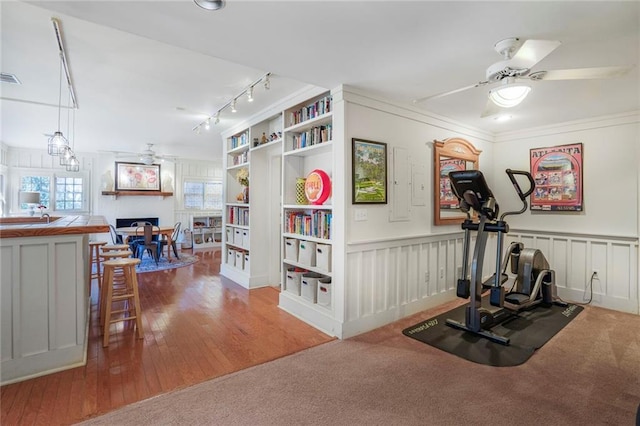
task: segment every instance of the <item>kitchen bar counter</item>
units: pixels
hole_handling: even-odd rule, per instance
[[[50,217],[50,223],[47,223],[47,218],[41,218],[38,216],[16,217],[8,217],[0,218],[0,238],[34,237],[39,236],[49,236],[79,234],[108,233],[109,229],[108,224],[103,216],[78,215],[74,216]]]
[[[51,223],[46,223],[47,219],[37,216],[0,218],[0,360],[0,384],[6,384],[82,365],[86,362],[90,303],[90,293],[89,234],[109,232],[108,222],[102,216],[67,216],[51,218]]]

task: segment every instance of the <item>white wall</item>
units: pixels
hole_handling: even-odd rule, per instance
[[[528,210],[523,215],[509,217],[509,223],[512,228],[607,236],[638,237],[638,194],[640,138],[640,116],[634,113],[611,117],[604,117],[540,129],[501,135],[497,138],[494,153],[494,177],[489,183],[503,211],[517,209],[520,203],[504,171],[507,168],[529,170],[529,149],[562,145],[579,142],[583,144],[584,178],[584,212],[532,212]]]
[[[104,216],[108,222],[115,225],[116,218],[142,217],[158,217],[161,225],[172,225],[177,221],[182,221],[182,229],[189,227],[191,215],[209,214],[214,212],[205,212],[184,210],[182,202],[182,183],[185,178],[198,179],[222,179],[222,166],[220,158],[214,161],[185,159],[174,162],[161,162],[161,179],[164,185],[168,177],[172,183],[174,195],[166,197],[154,196],[122,196],[102,195],[103,185],[102,176],[109,170],[114,177],[115,171],[115,162],[119,161],[114,154],[102,153],[77,153],[81,164],[81,170],[88,173],[91,192],[87,214]],[[48,155],[46,150],[37,150],[6,147],[8,154],[7,167],[2,165],[6,175],[7,206],[15,205],[19,184],[16,173],[17,169],[52,170],[64,170],[64,167],[58,166],[59,158]],[[96,237],[100,239],[109,240],[107,234]]]
[[[429,195],[425,206],[410,206],[409,221],[391,222],[388,215],[395,205],[352,205],[350,200],[351,182],[347,182],[347,259],[345,265],[345,314],[341,337],[346,338],[377,327],[455,297],[454,287],[461,258],[461,232],[459,226],[433,226],[433,152],[426,142],[451,137],[464,137],[481,150],[480,167],[500,204],[501,211],[516,210],[521,206],[505,173],[506,168],[529,170],[529,149],[578,142],[584,143],[584,187],[585,211],[577,213],[526,213],[508,218],[512,231],[509,237],[521,239],[528,247],[541,249],[557,273],[559,294],[568,300],[586,302],[593,288],[593,305],[635,313],[640,313],[638,281],[638,200],[640,120],[637,113],[591,120],[500,136],[488,135],[460,124],[402,107],[345,89],[346,109],[344,154],[348,165],[351,161],[351,137],[387,142],[389,151],[397,146],[407,148],[410,163],[425,165]],[[485,259],[485,276],[490,275],[495,259],[495,238],[490,238]],[[366,208],[368,220],[355,222],[354,210]],[[600,279],[589,282],[592,269],[600,270]]]
[[[347,243],[390,238],[411,237],[460,230],[459,225],[434,227],[433,208],[433,141],[456,137],[461,137],[466,139],[482,152],[479,159],[480,168],[490,177],[493,173],[494,146],[491,142],[492,136],[476,130],[470,130],[457,123],[449,122],[414,111],[401,108],[394,105],[371,99],[352,92],[344,92],[347,103],[346,113],[345,146],[346,163],[351,170],[351,138],[357,138],[386,143],[389,159],[389,189],[388,204],[384,205],[351,204],[351,175],[347,172]],[[406,148],[410,165],[424,166],[426,174],[426,203],[421,206],[412,205],[409,199],[409,219],[405,221],[389,221],[393,209],[402,208],[393,204],[392,190],[393,162],[391,156],[395,147]],[[355,209],[367,211],[367,221],[355,221]]]

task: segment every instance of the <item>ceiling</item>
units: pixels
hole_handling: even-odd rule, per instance
[[[141,151],[151,142],[158,153],[210,160],[222,156],[220,132],[309,84],[331,89],[343,84],[495,134],[567,121],[640,110],[640,75],[636,66],[623,77],[608,80],[532,81],[533,90],[521,105],[508,110],[513,119],[500,123],[492,117],[481,118],[489,87],[480,87],[413,105],[412,100],[484,81],[486,68],[502,59],[492,46],[504,38],[559,40],[563,44],[532,69],[542,70],[627,65],[638,65],[640,52],[640,2],[606,2],[360,1],[252,1],[228,0],[225,9],[205,12],[190,0],[170,1],[77,1],[1,2],[2,72],[17,75],[22,85],[1,84],[2,141],[9,146],[45,148],[48,134],[57,130],[60,66],[51,16],[59,18],[79,109],[75,112],[75,150],[93,152],[100,150]],[[238,99],[238,112],[223,111],[220,124],[198,134],[192,129],[267,72],[273,72],[270,91],[256,85],[254,103]],[[73,115],[64,107],[61,116],[61,131],[73,134]],[[68,105],[68,94],[63,90],[62,105]]]

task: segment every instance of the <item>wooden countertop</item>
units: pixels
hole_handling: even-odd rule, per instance
[[[0,218],[0,238],[35,237],[77,234],[108,233],[109,229],[108,223],[103,216],[76,215],[72,216],[51,217],[50,223],[46,224],[46,218],[41,218],[37,216],[29,217],[12,217]]]

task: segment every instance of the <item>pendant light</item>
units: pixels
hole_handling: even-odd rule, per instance
[[[57,130],[48,140],[48,154],[54,156],[60,155],[64,150],[64,146],[68,147],[69,143],[60,130],[61,101],[62,83],[62,57],[60,57],[59,89],[58,117],[58,126]]]
[[[64,145],[60,147],[59,152],[60,162],[58,163],[62,166],[67,166],[70,160],[73,155],[73,151],[69,145]],[[67,134],[70,138],[71,136],[69,129],[70,121],[70,115],[69,106],[70,94],[69,96],[67,106]]]
[[[72,149],[70,149],[71,155],[68,162],[66,166],[66,170],[70,172],[79,172],[80,168],[80,163]],[[72,139],[73,148],[75,148],[75,133],[76,135],[75,126],[75,107],[73,113],[73,124],[71,137]]]

